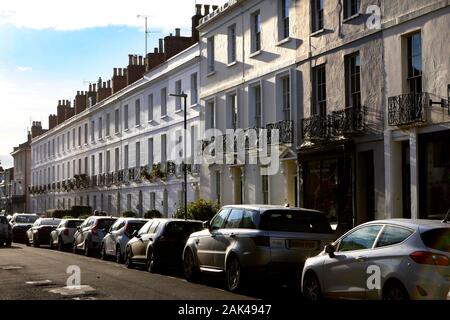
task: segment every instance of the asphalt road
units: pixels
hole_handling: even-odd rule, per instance
[[[130,299],[145,300],[173,300],[206,299],[216,300],[231,299],[235,300],[249,299],[249,297],[228,292],[219,287],[200,284],[189,283],[176,274],[170,275],[151,274],[143,270],[128,269],[124,266],[116,263],[69,253],[50,250],[46,248],[33,248],[15,244],[10,248],[0,248],[0,299],[28,300],[51,299],[112,299],[126,300]],[[67,280],[73,273],[67,273],[68,266],[79,266],[81,278],[81,287],[77,290],[66,290]]]
[[[205,277],[200,284],[186,282],[178,271],[171,270],[163,274],[151,274],[143,270],[128,269],[123,265],[117,263],[65,252],[54,251],[44,247],[36,248],[18,244],[13,244],[12,248],[0,248],[0,300],[10,299],[19,300],[62,299],[117,300],[217,300],[266,299],[288,297],[292,299],[296,293],[290,288],[279,286],[265,285],[263,281],[250,285],[239,294],[231,293],[225,290],[223,281],[216,277]],[[71,275],[67,269],[71,266],[79,267],[81,279],[81,287],[76,290],[70,290],[66,288],[68,279]]]

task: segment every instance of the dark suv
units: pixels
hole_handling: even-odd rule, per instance
[[[0,215],[0,246],[3,246],[5,243],[7,247],[11,246],[12,238],[12,233],[11,226],[8,221],[6,217],[4,215]]]
[[[90,256],[93,253],[99,253],[103,239],[112,225],[117,219],[113,217],[97,216],[91,216],[86,219],[76,230],[74,235],[73,252],[76,253],[80,250],[82,250],[86,256]]]
[[[12,234],[13,242],[24,243],[28,243],[27,231],[31,228],[34,222],[40,217],[36,214],[15,213],[11,218],[10,222],[12,229]]]

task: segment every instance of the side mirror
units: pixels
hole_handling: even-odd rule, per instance
[[[77,231],[81,231],[81,227],[79,225],[76,229]]]
[[[336,250],[335,246],[333,244],[329,244],[325,246],[325,253],[327,253],[332,259],[334,256],[334,254]]]
[[[202,224],[203,228],[206,229],[210,230],[211,232],[211,228],[210,221],[204,221]]]

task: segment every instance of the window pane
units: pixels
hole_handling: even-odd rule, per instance
[[[225,228],[239,228],[243,215],[243,210],[239,210],[233,209],[230,214],[225,225]]]
[[[353,232],[347,236],[343,239],[342,239],[339,247],[339,251],[343,252],[350,251],[368,249],[372,248],[374,242],[378,234],[382,227],[383,226],[367,226],[369,227],[364,227],[357,230]]]
[[[211,228],[214,229],[220,229],[223,225],[226,218],[228,214],[230,209],[223,209],[215,216],[211,224]]]
[[[410,236],[413,232],[410,230],[392,226],[386,226],[383,230],[378,241],[377,242],[376,247],[381,247],[388,246],[400,243],[402,242]]]

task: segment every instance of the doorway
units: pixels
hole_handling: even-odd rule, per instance
[[[410,172],[411,174],[410,167],[410,150],[409,141],[403,141],[402,144],[402,209],[403,207],[402,213],[402,217],[407,219],[411,219],[411,179]]]

